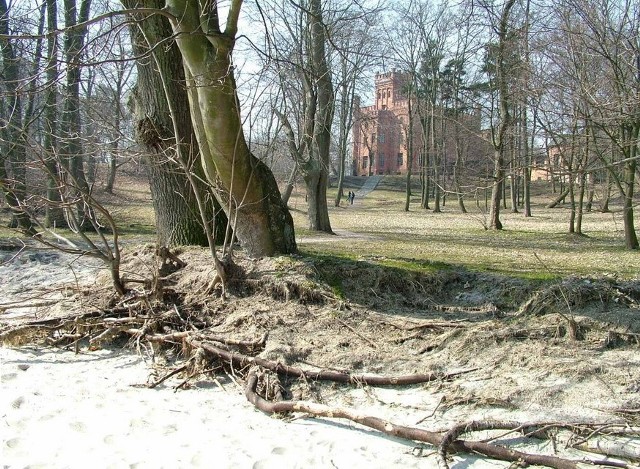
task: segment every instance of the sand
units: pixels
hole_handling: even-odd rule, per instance
[[[245,398],[240,385],[222,375],[217,383],[205,378],[195,381],[189,389],[175,391],[182,378],[173,378],[154,389],[145,387],[153,370],[152,363],[128,349],[113,348],[88,352],[30,346],[18,348],[0,348],[0,415],[0,464],[7,468],[41,467],[46,468],[189,468],[427,468],[436,467],[434,448],[409,441],[389,437],[351,422],[308,417],[301,415],[284,418],[271,417],[255,409]],[[497,408],[456,407],[445,413],[435,411],[448,391],[426,385],[403,388],[336,388],[323,393],[324,404],[343,406],[399,424],[414,426],[420,419],[422,428],[441,430],[466,421],[490,418],[524,421],[574,419],[595,412],[577,401],[568,416],[563,414],[568,408],[539,407],[534,401],[524,409],[513,411]],[[68,285],[100,286],[96,281],[100,265],[94,262],[77,262],[76,258],[57,253],[33,254],[16,258],[5,255],[5,263],[0,262],[0,306],[20,300],[35,303],[52,299],[59,300],[75,295]],[[470,455],[457,455],[452,458],[451,469],[510,468],[509,463],[478,458]],[[549,442],[515,440],[508,441],[515,449],[552,454],[555,450]],[[50,308],[34,306],[27,308],[3,308],[3,319],[24,317],[37,318]],[[462,378],[454,383],[467,390],[486,384],[486,377]],[[577,452],[561,450],[561,457],[581,457]],[[627,351],[631,362],[637,358],[637,351]],[[593,396],[593,386],[587,386],[583,394]],[[523,379],[524,371],[512,378]]]
[[[191,389],[175,392],[173,387],[178,381],[168,381],[167,385],[152,389],[137,386],[147,383],[149,368],[141,358],[127,351],[100,351],[79,353],[50,349],[26,347],[20,349],[0,348],[2,389],[2,467],[111,468],[131,467],[310,468],[346,468],[433,467],[435,459],[416,456],[421,452],[414,443],[390,438],[347,422],[332,422],[322,419],[299,418],[288,421],[268,416],[254,409],[245,399],[240,388],[230,381],[219,387],[212,382],[202,381]],[[481,461],[466,457],[452,468],[507,467],[506,463]]]

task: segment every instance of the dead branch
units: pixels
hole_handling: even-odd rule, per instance
[[[417,323],[408,321],[402,324],[387,320],[382,320],[378,321],[382,324],[388,325],[397,329],[405,331],[411,331],[427,329],[455,329],[468,327],[468,324],[464,324],[468,320],[452,321],[428,321]]]

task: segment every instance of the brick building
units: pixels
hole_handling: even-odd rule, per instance
[[[355,115],[353,131],[353,174],[360,175],[406,173],[407,169],[407,142],[409,115],[409,104],[405,91],[409,74],[394,71],[375,75],[375,104],[365,107],[359,107],[359,99],[355,106]],[[414,136],[414,169],[418,168],[417,155],[420,141],[419,136]],[[418,129],[414,127],[414,135],[419,133]]]
[[[406,92],[409,74],[397,71],[393,71],[375,75],[375,102],[372,106],[360,107],[358,99],[355,104],[355,111],[353,133],[353,175],[364,176],[378,174],[406,174],[408,166],[409,107],[414,115],[413,136],[413,171],[420,169],[423,147],[422,133],[416,103],[409,103]],[[479,113],[464,115],[463,136],[467,163],[478,162],[487,155],[488,150],[486,142],[482,141],[480,128],[481,122]],[[445,121],[439,128],[444,130],[445,137],[441,150],[446,158],[442,159],[445,175],[455,159],[456,146],[454,142],[453,127]]]

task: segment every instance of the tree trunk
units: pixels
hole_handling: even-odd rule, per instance
[[[576,210],[575,229],[576,234],[582,234],[582,222],[584,210],[585,189],[586,181],[586,176],[583,170],[581,170],[579,176],[578,197]]]
[[[626,150],[627,156],[624,169],[623,185],[624,183],[623,217],[625,237],[625,245],[627,249],[638,249],[639,245],[634,223],[634,206],[635,176],[637,167],[638,147],[638,138],[640,134],[640,123],[638,123],[631,128],[627,128]],[[640,75],[640,57],[638,57],[638,72]]]
[[[342,83],[341,85],[339,125],[340,125],[338,146],[339,152],[338,186],[334,203],[335,207],[339,207],[344,193],[343,189],[346,170],[347,150],[349,131],[351,127],[353,119],[353,106],[355,94],[355,79],[348,83],[347,82],[348,75],[347,70],[347,62],[346,57],[341,56],[342,74]]]
[[[7,116],[3,120],[8,121],[6,127],[6,139],[0,154],[0,187],[12,212],[12,218],[10,226],[21,230],[30,235],[35,234],[35,229],[28,214],[21,208],[26,198],[26,144],[25,133],[23,129],[19,66],[19,59],[16,55],[12,43],[8,37],[9,31],[9,12],[5,0],[0,0],[0,34],[5,35],[0,39],[3,67],[2,77],[8,91],[5,104]],[[7,162],[12,174],[7,173],[5,166]]]
[[[467,213],[464,201],[464,196],[460,182],[460,173],[462,166],[462,147],[461,149],[462,142],[460,141],[459,134],[458,130],[456,130],[456,159],[453,168],[453,181],[457,199],[460,210],[463,213]],[[459,124],[456,122],[456,128]]]
[[[288,179],[287,182],[284,193],[282,195],[282,200],[284,205],[287,205],[293,190],[296,176],[298,169],[297,162],[294,162],[294,166]]]
[[[435,99],[431,104],[432,109],[431,126],[431,137],[432,143],[431,147],[433,151],[433,170],[434,192],[434,207],[433,212],[438,213],[442,212],[440,207],[441,201],[440,160],[441,157],[440,152],[440,147],[437,142],[435,112]]]
[[[59,188],[60,176],[57,160],[57,150],[56,146],[57,138],[58,94],[56,84],[59,76],[58,65],[58,44],[57,37],[54,33],[57,29],[57,0],[46,0],[47,8],[47,30],[49,34],[47,41],[47,54],[48,60],[46,74],[46,88],[44,118],[44,130],[43,145],[45,153],[43,157],[46,172],[47,198],[48,202],[45,208],[45,227],[65,228],[67,225],[61,203],[61,196]]]
[[[122,108],[123,90],[125,69],[121,64],[117,64],[117,78],[113,95],[114,99],[114,112],[113,133],[107,179],[105,191],[109,193],[113,193],[116,176],[120,137],[122,122]],[[120,42],[120,57],[124,57],[124,52]]]
[[[135,108],[137,140],[145,147],[150,187],[154,210],[158,243],[163,246],[186,245],[207,245],[208,241],[198,210],[195,195],[183,168],[192,167],[198,178],[204,180],[204,174],[197,160],[197,152],[190,114],[183,67],[180,52],[174,42],[167,41],[174,34],[167,19],[159,15],[147,17],[130,28],[134,54],[139,57],[149,53],[149,42],[154,48],[153,57],[137,61],[138,80],[133,96]],[[226,217],[215,216],[215,240],[223,243],[227,222]],[[194,151],[185,151],[191,161],[179,162],[176,150],[176,139]],[[145,7],[162,8],[165,2],[161,0],[149,0],[144,2]],[[121,0],[126,9],[143,6],[137,0]],[[207,208],[207,219],[214,220],[214,210],[210,194]],[[171,110],[175,113],[173,117],[181,134],[176,136],[173,130]],[[163,85],[163,76],[171,79],[166,94]],[[201,183],[199,188],[203,196],[208,191],[206,184]],[[115,155],[112,155],[112,164],[115,164]]]
[[[412,93],[410,88],[409,92],[408,107],[408,118],[407,139],[407,169],[405,191],[405,204],[404,211],[409,212],[411,196],[411,181],[413,162],[414,154],[413,129],[414,117],[412,111]]]
[[[313,174],[309,175],[307,191],[308,195],[310,229],[329,233],[333,233],[330,222],[327,201],[327,187],[329,176],[331,130],[333,119],[333,105],[334,99],[332,83],[325,50],[326,31],[322,18],[322,5],[320,0],[309,0],[310,11],[308,15],[311,33],[311,68],[314,74],[313,80],[316,85],[317,104],[313,137],[313,143],[311,149],[313,169]],[[312,199],[314,204],[312,208]]]
[[[493,184],[491,198],[489,227],[498,230],[502,230],[502,224],[499,218],[500,212],[500,204],[501,196],[504,180],[504,143],[507,130],[511,124],[509,97],[509,93],[507,83],[505,59],[507,42],[508,22],[511,10],[515,4],[515,0],[507,0],[504,6],[500,21],[498,34],[499,38],[497,62],[497,85],[499,97],[500,119],[494,140],[494,163]]]
[[[502,187],[504,175],[502,148],[501,147],[495,149],[494,154],[494,169],[493,176],[494,180],[491,193],[490,204],[489,227],[493,229],[500,230],[502,229],[502,224],[500,220],[500,205],[502,193]]]
[[[243,131],[231,56],[237,30],[237,24],[242,1],[233,0],[229,8],[225,30],[220,29],[216,2],[205,12],[201,12],[195,0],[168,0],[166,9],[171,16],[171,22],[187,73],[188,92],[192,119],[207,180],[218,188],[217,196],[230,219],[234,220],[235,234],[251,257],[296,252],[295,234],[292,217],[282,199],[273,175],[266,165],[250,153]]]

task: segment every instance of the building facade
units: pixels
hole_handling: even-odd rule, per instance
[[[375,75],[375,100],[372,106],[361,107],[356,101],[353,134],[353,175],[364,176],[386,174],[407,174],[410,159],[413,173],[421,168],[427,151],[431,152],[431,167],[436,159],[441,166],[439,173],[444,176],[451,174],[452,168],[457,158],[463,159],[470,168],[479,168],[486,163],[487,155],[492,154],[485,133],[481,129],[481,116],[479,111],[459,114],[454,118],[450,109],[436,108],[434,114],[435,130],[437,142],[431,145],[424,146],[425,138],[420,116],[425,120],[428,111],[420,112],[419,103],[410,101],[406,93],[410,77],[408,73],[394,71]],[[413,114],[412,124],[414,129],[409,129],[409,113]],[[413,159],[408,157],[411,148]],[[414,144],[409,146],[409,140]]]
[[[409,80],[409,74],[395,71],[375,75],[375,104],[360,108],[359,99],[356,101],[353,132],[353,175],[365,176],[379,174],[389,174],[406,173],[408,168],[408,150],[409,146],[407,140],[410,133],[408,128],[410,104],[406,92],[406,86]],[[418,129],[414,128],[413,136],[414,146],[414,154],[413,163],[414,169],[418,168],[418,154],[421,140]]]

